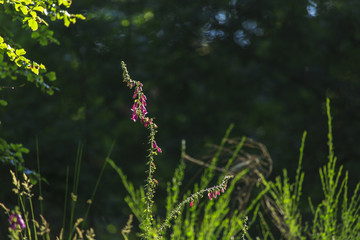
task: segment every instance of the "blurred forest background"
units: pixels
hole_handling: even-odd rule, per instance
[[[140,124],[131,121],[131,93],[122,82],[121,60],[125,61],[132,78],[144,82],[144,91],[148,98],[148,110],[159,126],[158,143],[164,153],[157,159],[159,188],[157,199],[165,195],[164,188],[179,160],[181,139],[187,140],[187,153],[200,159],[207,151],[205,144],[217,144],[231,123],[236,124],[231,137],[248,136],[266,145],[273,159],[274,169],[270,178],[276,177],[284,167],[295,174],[302,132],[308,130],[304,157],[305,193],[320,198],[318,168],[327,162],[327,121],[325,111],[325,97],[331,98],[335,151],[341,164],[349,171],[350,183],[355,185],[360,179],[358,172],[360,168],[358,139],[360,135],[360,0],[295,1],[273,0],[147,1],[131,0],[74,0],[70,11],[83,14],[87,19],[67,28],[61,23],[53,23],[52,29],[60,43],[42,47],[0,10],[0,31],[9,31],[27,51],[29,57],[47,65],[47,70],[57,72],[57,81],[53,83],[59,90],[52,96],[45,95],[25,80],[0,79],[1,86],[16,86],[26,83],[23,87],[2,89],[0,96],[8,102],[8,106],[0,108],[0,136],[10,142],[21,143],[31,151],[25,157],[27,167],[36,170],[36,138],[38,138],[42,174],[50,184],[44,186],[44,204],[47,220],[56,227],[61,225],[67,165],[73,171],[78,143],[84,143],[84,153],[79,188],[79,207],[77,214],[81,216],[112,142],[116,141],[111,157],[138,186],[145,180],[146,132]],[[119,230],[125,223],[130,212],[123,200],[125,193],[120,181],[113,170],[107,168],[93,205],[91,220],[98,235],[107,236],[120,235]],[[15,197],[11,193],[9,166],[0,166],[0,198],[3,203],[14,201]],[[195,173],[202,167],[188,163],[188,174]]]

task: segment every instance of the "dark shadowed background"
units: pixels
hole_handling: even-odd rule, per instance
[[[27,168],[37,169],[35,143],[38,138],[42,174],[50,184],[44,186],[45,212],[57,232],[62,221],[63,198],[67,165],[73,173],[78,143],[85,144],[80,181],[78,216],[82,216],[101,167],[113,141],[117,141],[111,157],[137,185],[144,183],[147,142],[147,131],[139,124],[131,121],[132,92],[122,82],[121,60],[125,61],[132,78],[142,82],[148,99],[148,110],[159,126],[158,143],[164,152],[157,160],[159,189],[164,188],[179,160],[181,138],[187,140],[187,153],[198,158],[206,153],[206,143],[218,143],[230,124],[234,123],[233,138],[245,135],[266,145],[273,159],[274,169],[271,178],[276,177],[284,167],[295,175],[302,132],[308,130],[304,156],[305,182],[305,195],[310,193],[315,201],[321,197],[318,170],[327,160],[327,120],[325,112],[326,96],[331,99],[335,153],[348,171],[352,187],[360,180],[358,172],[360,168],[358,140],[360,133],[360,0],[311,1],[253,0],[168,1],[110,0],[98,1],[78,0],[73,2],[72,11],[84,14],[88,19],[66,28],[60,23],[52,25],[60,44],[41,47],[20,30],[13,33],[33,59],[46,64],[48,69],[57,73],[57,81],[53,84],[61,90],[48,97],[30,84],[14,89],[4,89],[1,93],[10,105],[0,109],[1,118],[0,133],[8,141],[22,143],[32,151],[25,156]],[[119,229],[124,225],[130,212],[123,200],[126,194],[115,172],[108,167],[100,184],[99,192],[94,201],[90,218],[101,240],[120,235]],[[0,198],[4,203],[14,199],[10,192],[8,167],[2,165]],[[117,233],[111,235],[107,229],[110,223],[116,225]],[[195,172],[201,167],[189,164],[189,173]],[[6,26],[8,19],[0,17],[0,24]],[[159,197],[164,196],[164,190],[159,190]]]

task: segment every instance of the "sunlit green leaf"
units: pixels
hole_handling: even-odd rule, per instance
[[[44,12],[44,8],[40,6],[37,6],[32,9],[35,11]]]
[[[28,13],[28,8],[27,7],[22,5],[20,8],[21,12],[25,15],[29,14]]]
[[[20,55],[25,55],[26,53],[27,52],[23,49],[17,49],[15,53],[17,54],[15,55],[22,56]]]
[[[35,19],[37,18],[37,13],[35,11],[31,11],[30,14],[34,20]]]
[[[20,58],[18,58],[14,61],[17,66],[20,67],[22,66],[22,62]]]
[[[29,27],[34,31],[36,31],[38,28],[38,24],[34,19],[30,19],[28,22]]]
[[[83,20],[87,19],[84,17],[86,16],[84,16],[81,14],[76,14],[76,16],[75,14],[76,18]]]
[[[67,27],[69,27],[70,23],[69,17],[66,15],[64,15],[64,25]]]
[[[39,73],[39,68],[35,67],[32,67],[31,70],[32,72],[38,75]]]

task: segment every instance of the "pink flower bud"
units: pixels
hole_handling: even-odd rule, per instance
[[[132,119],[135,123],[138,117],[136,113],[137,112],[134,112],[131,119]]]
[[[143,93],[140,99],[140,102],[144,105],[146,106],[147,105],[146,102],[147,99],[145,95]]]
[[[143,84],[141,83],[140,83],[137,88],[139,92],[142,92],[142,88]]]
[[[137,95],[138,91],[138,89],[135,89],[133,96],[133,99],[135,99]]]
[[[25,229],[26,227],[25,223],[21,215],[19,214],[17,214],[17,217],[18,223],[22,229]]]
[[[135,112],[138,105],[136,102],[135,102],[132,107],[131,110],[133,112]]]
[[[140,108],[142,112],[143,115],[146,115],[148,113],[144,105],[141,105]]]
[[[214,193],[210,192],[208,194],[209,200],[212,200],[213,194]]]
[[[214,193],[212,193],[212,197],[215,198],[217,198],[217,195]]]
[[[190,207],[192,207],[194,203],[192,200],[190,203]]]

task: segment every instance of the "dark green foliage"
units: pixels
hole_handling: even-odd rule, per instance
[[[224,129],[232,122],[237,124],[232,135],[246,135],[266,144],[274,161],[274,172],[270,179],[282,174],[282,168],[287,168],[289,173],[295,173],[297,163],[293,159],[303,130],[307,129],[309,137],[306,144],[309,164],[303,164],[303,170],[309,176],[316,176],[327,151],[325,145],[324,106],[320,107],[326,96],[332,99],[332,112],[337,121],[333,129],[335,145],[344,168],[349,170],[349,189],[355,189],[358,177],[360,151],[357,145],[359,114],[359,51],[359,1],[301,1],[291,2],[263,0],[259,1],[158,1],[116,0],[92,1],[78,0],[73,2],[71,11],[85,14],[88,20],[65,28],[63,19],[50,24],[50,29],[42,25],[35,33],[27,23],[24,30],[21,22],[8,16],[0,5],[0,34],[20,55],[36,62],[45,64],[49,71],[55,71],[59,81],[51,82],[54,76],[43,76],[44,82],[57,90],[50,98],[33,87],[14,62],[10,62],[7,55],[0,54],[0,62],[6,62],[0,76],[6,76],[0,83],[0,105],[9,104],[6,108],[0,108],[0,137],[11,143],[21,143],[30,150],[25,163],[28,168],[35,169],[35,137],[39,137],[43,173],[50,182],[51,190],[59,193],[48,195],[54,205],[61,205],[57,199],[62,199],[66,165],[72,165],[78,141],[85,142],[83,181],[94,182],[105,155],[114,138],[118,141],[113,153],[136,186],[142,184],[143,162],[145,147],[135,148],[144,135],[140,127],[129,122],[129,93],[120,87],[120,59],[125,60],[131,68],[134,77],[143,81],[151,96],[151,105],[162,129],[158,138],[164,142],[164,167],[158,170],[160,183],[170,178],[178,156],[180,139],[187,139],[189,152],[202,156],[203,144],[213,143],[220,139]],[[90,217],[103,230],[111,219],[116,219],[125,225],[127,218],[125,206],[118,207],[119,197],[111,191],[118,186],[105,173],[103,186],[99,190],[107,199],[99,201]],[[303,184],[314,202],[322,201],[321,181],[315,184],[311,177],[306,177]],[[307,208],[302,220],[311,221],[311,213]],[[83,184],[83,192],[91,192],[93,184]],[[316,10],[316,16],[311,16],[307,10],[308,6]],[[191,165],[186,168],[190,175],[196,171]],[[36,81],[36,74],[30,71],[31,81]],[[49,203],[48,208],[54,213],[56,208]],[[20,16],[13,5],[10,10]],[[16,69],[21,73],[15,81]],[[4,187],[0,196],[7,196]],[[5,176],[6,168],[0,175]],[[23,56],[21,49],[27,50]]]
[[[8,144],[4,139],[0,139],[0,160],[2,163],[11,164],[18,167],[21,167],[24,162],[23,154],[27,154],[29,151],[28,149],[23,147],[22,144]]]
[[[29,152],[30,151],[21,144],[8,143],[3,139],[0,138],[0,162],[6,166],[9,166],[16,169],[20,172],[24,172],[29,176],[32,181],[33,184],[37,184],[36,183],[40,178],[40,176],[36,171],[26,168],[24,164],[25,163],[23,154],[28,154]],[[47,180],[43,179],[41,180],[45,181]]]
[[[53,81],[57,78],[54,72],[47,72],[45,65],[41,64],[29,59],[26,55],[26,50],[21,47],[15,38],[11,28],[15,26],[8,22],[9,16],[13,22],[20,22],[22,28],[32,31],[31,38],[38,40],[43,45],[47,45],[48,41],[52,41],[59,43],[56,39],[52,37],[53,31],[49,30],[46,17],[49,17],[52,22],[58,19],[64,19],[64,25],[68,27],[70,22],[75,23],[77,18],[84,19],[81,14],[70,14],[66,11],[61,9],[61,5],[67,8],[71,6],[71,1],[58,1],[60,2],[38,0],[36,1],[22,1],[2,0],[0,3],[0,22],[2,26],[0,30],[0,76],[3,81],[1,82],[0,89],[6,88],[15,89],[14,83],[10,83],[6,80],[21,81],[21,84],[17,83],[17,86],[24,87],[24,79],[34,84],[44,92],[51,95],[54,93],[54,87],[48,84],[44,77],[49,81]],[[22,171],[24,170],[22,153],[28,153],[27,149],[23,148],[21,144],[8,144],[4,139],[0,138],[0,161],[10,163],[16,166],[18,170]],[[7,106],[7,101],[0,98],[0,107]]]

